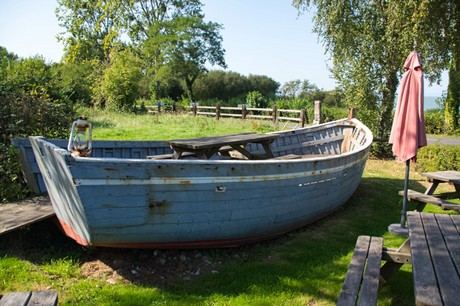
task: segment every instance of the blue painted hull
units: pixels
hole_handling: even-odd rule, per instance
[[[153,160],[141,156],[137,158],[74,157],[70,153],[41,137],[30,137],[37,162],[58,218],[67,234],[83,245],[118,247],[148,247],[157,248],[233,246],[273,237],[305,225],[330,213],[345,203],[355,191],[360,181],[367,157],[372,137],[368,129],[358,122],[341,121],[311,128],[282,132],[271,148],[277,157],[287,154],[319,154],[314,150],[327,150],[330,156],[295,159],[239,160]],[[354,143],[354,148],[343,154],[344,142],[347,138]],[[321,127],[337,131],[323,133]],[[251,150],[255,152],[261,148],[254,146]],[[317,136],[308,138],[310,134]]]

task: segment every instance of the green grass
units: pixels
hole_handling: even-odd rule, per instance
[[[206,135],[210,136],[215,135],[248,132],[256,132],[261,133],[276,130],[269,122],[257,120],[241,120],[225,118],[218,120],[211,117],[197,116],[193,116],[185,114],[163,114],[159,115],[145,114],[140,115],[105,112],[85,108],[80,110],[80,114],[85,116],[93,123],[93,140],[162,140],[199,137]]]
[[[273,240],[236,248],[200,250],[200,254],[216,265],[211,269],[202,271],[199,276],[170,278],[167,271],[173,272],[182,269],[180,260],[157,263],[155,250],[83,249],[64,235],[51,223],[45,221],[0,237],[0,293],[15,291],[54,289],[58,291],[60,303],[72,305],[335,305],[349,264],[358,234],[383,236],[386,247],[397,247],[405,240],[387,232],[388,224],[399,222],[401,202],[397,192],[403,188],[404,164],[393,161],[369,160],[361,183],[354,195],[339,211],[313,224]],[[261,128],[270,130],[269,125],[251,122],[231,121],[227,127],[221,129],[222,120],[191,118],[169,115],[162,117],[124,115],[120,117],[87,111],[86,115],[94,122],[96,139],[118,139],[126,133],[128,139],[161,139],[187,137],[244,131],[257,131]],[[414,305],[411,266],[405,266],[379,291],[379,305]],[[410,188],[423,191],[427,185],[424,179],[412,170]],[[135,276],[129,271],[142,266],[142,277]],[[167,252],[170,257],[182,255],[180,249]],[[159,273],[167,278],[165,282],[157,281]],[[439,208],[427,207],[428,211],[441,212]],[[121,262],[128,270],[118,269]],[[114,133],[113,128],[125,132]]]

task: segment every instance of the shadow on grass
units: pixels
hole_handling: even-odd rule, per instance
[[[403,179],[393,179],[368,177],[363,179],[353,197],[341,208],[331,215],[315,223],[272,240],[231,249],[175,250],[105,249],[107,248],[84,249],[65,236],[49,222],[41,222],[24,229],[2,236],[0,240],[0,257],[14,256],[39,265],[58,259],[71,258],[80,262],[82,273],[87,277],[105,281],[109,284],[133,284],[145,289],[159,289],[163,300],[178,304],[182,301],[198,304],[208,304],[216,300],[245,304],[257,301],[270,304],[288,300],[300,304],[335,304],[358,236],[363,235],[385,236],[385,246],[396,247],[405,239],[393,236],[386,231],[389,224],[399,222],[402,199],[397,192],[403,188]],[[380,292],[379,298],[387,305],[408,305],[414,303],[410,266],[395,275]],[[128,301],[134,296],[131,290],[118,290],[110,293],[110,301]],[[424,186],[416,182],[411,182],[411,188],[424,191]],[[146,300],[153,299],[150,293],[144,292]]]

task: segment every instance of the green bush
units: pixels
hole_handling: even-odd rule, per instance
[[[425,116],[425,121],[426,133],[431,134],[442,134],[444,131],[444,117],[443,112],[439,109],[432,109],[425,111],[425,112],[424,118]]]
[[[50,66],[45,63],[43,59],[35,57],[28,59],[15,60],[0,58],[0,190],[0,202],[8,201],[22,198],[29,192],[24,183],[15,150],[11,143],[12,138],[26,137],[30,135],[40,135],[53,138],[67,137],[70,123],[75,117],[72,103],[63,103],[64,99],[57,99],[50,87]]]
[[[112,110],[132,112],[135,108],[135,102],[139,95],[139,83],[142,78],[142,72],[140,68],[139,59],[134,54],[127,52],[121,52],[113,55],[113,62],[111,66],[104,70],[101,83],[101,94],[103,95],[107,108]]]
[[[417,156],[416,170],[419,172],[423,172],[442,171],[447,170],[460,171],[460,146],[431,145],[419,149]]]
[[[0,203],[6,202],[12,200],[24,198],[30,191],[26,187],[22,177],[21,170],[18,153],[13,146],[8,145],[0,144]]]
[[[347,118],[348,114],[348,110],[344,107],[331,107],[323,105],[322,108],[322,122],[328,122],[337,120],[345,118]]]
[[[1,155],[0,164],[0,202],[8,201],[22,198],[29,192],[24,183],[18,162],[18,157],[11,144],[11,138],[27,137],[30,135],[39,135],[52,138],[67,138],[70,124],[75,117],[72,105],[64,104],[50,99],[48,95],[42,93],[17,91],[6,92],[5,88],[0,85],[0,100],[1,104],[0,111],[1,115],[0,120],[0,151]]]

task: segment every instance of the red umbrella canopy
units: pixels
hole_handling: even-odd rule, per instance
[[[395,156],[401,161],[406,161],[410,159],[415,162],[418,148],[428,145],[427,144],[424,117],[424,103],[423,80],[422,64],[418,52],[412,51],[406,60],[404,67],[406,71],[402,79],[394,119],[390,136],[389,143],[393,145],[392,149]]]

